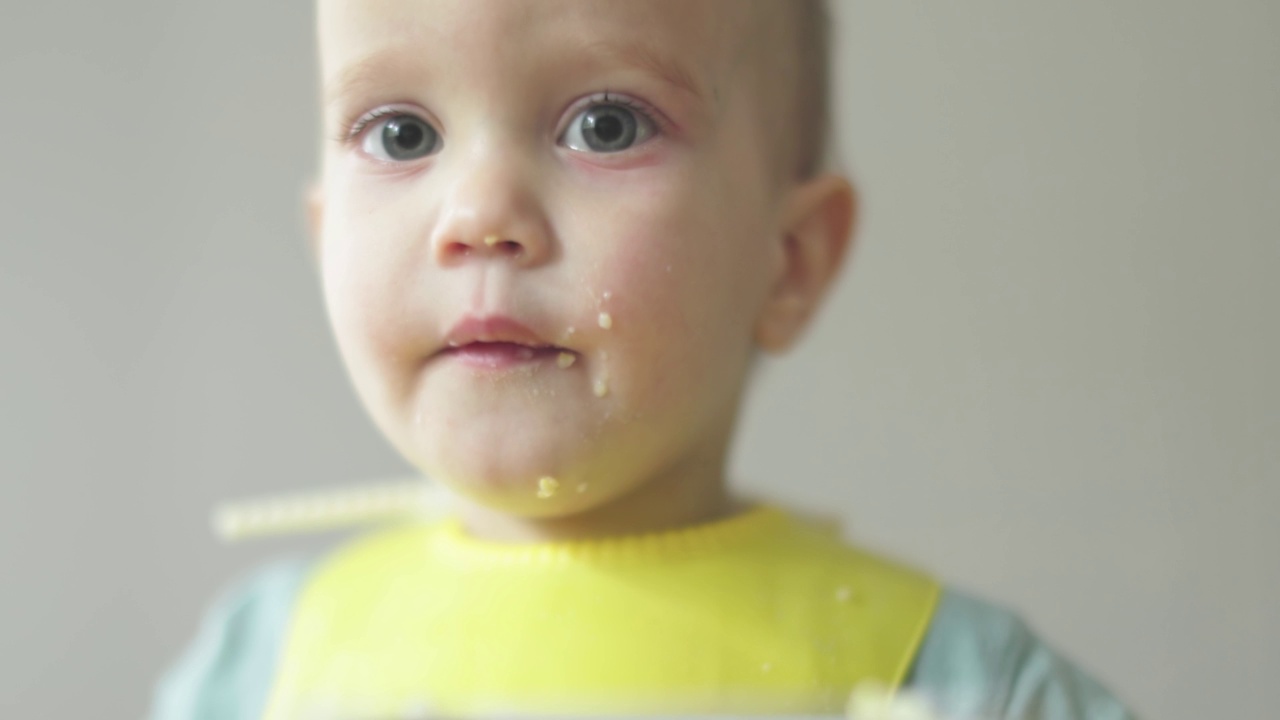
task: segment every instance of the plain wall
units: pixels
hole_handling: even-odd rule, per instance
[[[837,125],[845,162],[864,193],[859,243],[838,292],[799,351],[765,367],[751,396],[733,466],[744,488],[843,517],[849,537],[930,570],[961,588],[1007,604],[1151,719],[1273,717],[1280,666],[1280,489],[1278,485],[1280,322],[1280,4],[1266,0],[1014,2],[839,1]],[[224,499],[405,474],[406,468],[362,414],[332,346],[305,243],[300,196],[315,163],[317,121],[310,3],[127,1],[5,4],[0,15],[0,706],[10,718],[139,717],[154,680],[191,636],[212,595],[267,558],[324,547],[332,536],[220,546],[207,530],[209,508]]]

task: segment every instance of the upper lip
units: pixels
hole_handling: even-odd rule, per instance
[[[553,347],[535,332],[514,319],[500,315],[489,315],[483,316],[469,315],[460,320],[449,332],[445,338],[446,346],[444,350],[461,347],[473,343],[511,343],[536,348]]]

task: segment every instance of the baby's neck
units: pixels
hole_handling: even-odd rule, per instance
[[[633,491],[593,509],[563,517],[533,518],[507,514],[465,501],[459,503],[461,518],[468,534],[481,539],[507,543],[529,543],[595,539],[646,534],[692,526],[726,518],[744,510],[747,504],[731,498],[722,475],[672,473],[648,482]]]

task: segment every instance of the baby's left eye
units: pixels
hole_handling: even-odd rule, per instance
[[[623,151],[641,143],[655,132],[654,122],[638,111],[621,104],[613,103],[600,103],[588,107],[573,118],[565,132],[562,142],[571,149],[582,152],[611,153]]]
[[[438,151],[440,146],[440,135],[430,124],[408,113],[393,113],[371,123],[373,132],[368,132],[362,144],[364,151],[382,160],[403,162],[417,159]]]

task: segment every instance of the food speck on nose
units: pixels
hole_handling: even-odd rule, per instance
[[[610,329],[613,324],[612,318],[610,314],[606,312],[600,312],[598,319],[599,326],[604,329]]]
[[[559,488],[559,483],[555,478],[548,476],[539,478],[538,485],[537,497],[544,499],[550,498],[555,495]]]
[[[483,239],[484,244],[488,247],[493,247],[501,242],[501,238],[497,235],[486,235]]]
[[[567,352],[560,352],[557,358],[557,364],[559,368],[566,369],[573,365],[576,359],[574,354]]]

